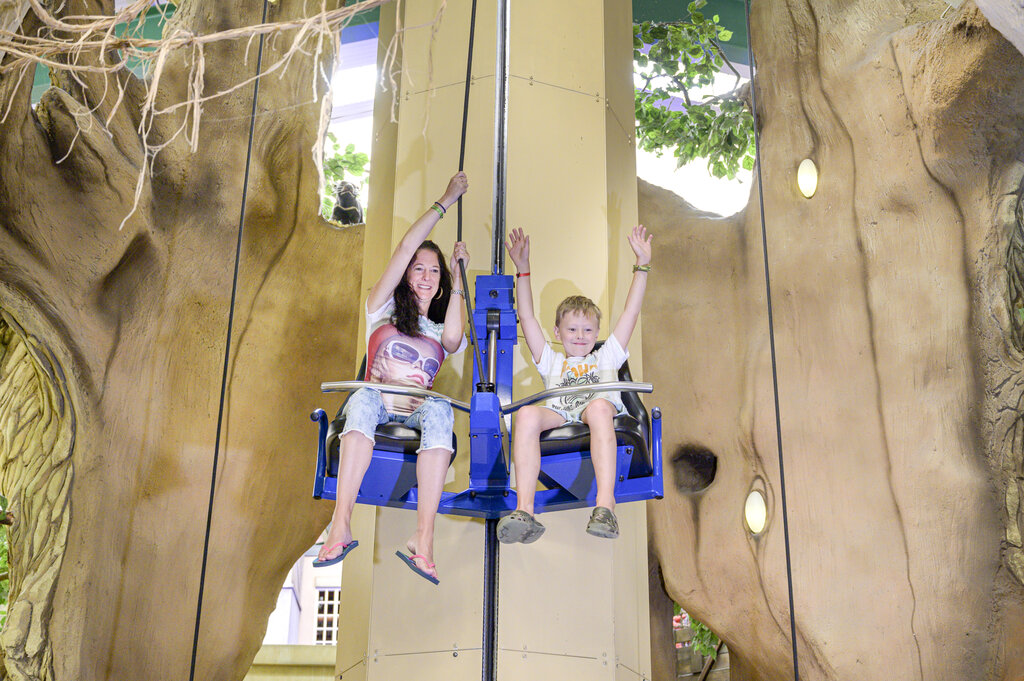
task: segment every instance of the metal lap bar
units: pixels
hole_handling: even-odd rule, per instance
[[[544,400],[569,395],[597,392],[610,392],[615,391],[622,392],[653,393],[653,385],[648,383],[617,381],[612,382],[553,388],[527,397],[512,403],[500,406],[504,414],[510,414],[525,406]]]
[[[417,397],[440,399],[450,403],[453,407],[465,412],[470,412],[469,404],[430,390],[408,386],[401,386],[365,381],[340,381],[336,382],[325,382],[321,384],[321,391],[325,393],[336,392],[349,392],[364,388],[370,388],[383,393],[402,395]]]
[[[319,433],[317,459],[315,475],[313,497],[318,500],[323,497],[327,480],[326,476],[327,468],[327,456],[325,447],[325,443],[328,430],[328,420],[325,410],[317,408],[311,415],[311,419],[318,424]],[[330,491],[334,494],[334,489]]]

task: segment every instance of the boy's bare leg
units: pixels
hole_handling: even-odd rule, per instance
[[[413,554],[424,556],[426,560],[418,558],[414,560],[420,568],[436,577],[436,570],[428,566],[433,563],[433,541],[436,515],[452,453],[440,447],[421,451],[417,457],[416,467],[418,490],[417,513],[417,530],[407,542],[407,548]]]
[[[318,555],[318,561],[328,560],[335,557],[344,549],[337,545],[340,541],[344,546],[352,541],[350,522],[359,488],[371,461],[374,442],[358,431],[353,430],[342,436],[339,442],[339,468],[337,482],[336,504],[329,533]]]
[[[561,415],[549,408],[535,405],[521,407],[516,416],[513,443],[513,454],[516,477],[517,509],[533,515],[534,511],[534,503],[540,467],[540,434],[545,431],[562,425],[565,421]]]
[[[617,412],[613,404],[604,398],[596,398],[583,410],[582,421],[590,427],[591,456],[594,467],[597,486],[596,506],[604,507],[614,511],[615,505],[614,490],[616,470],[616,442],[613,423],[613,419]]]

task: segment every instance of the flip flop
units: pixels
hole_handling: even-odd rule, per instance
[[[333,565],[342,561],[351,550],[357,547],[359,543],[358,540],[353,540],[347,544],[339,542],[330,547],[326,553],[329,553],[339,546],[343,546],[341,553],[334,557],[324,561],[314,560],[312,564],[314,568],[325,567]]]
[[[406,555],[400,551],[396,551],[396,555],[413,571],[420,576],[436,585],[439,584],[439,579],[431,575],[418,567],[415,563],[416,558],[422,559],[426,562],[425,556],[418,554]],[[435,564],[428,563],[428,568],[434,568]]]

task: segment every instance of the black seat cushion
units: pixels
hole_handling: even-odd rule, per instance
[[[581,423],[571,423],[541,433],[541,454],[545,455],[578,451],[589,451],[590,445],[590,431],[588,425]],[[640,422],[633,416],[629,414],[621,414],[612,419],[618,445],[632,446],[645,451],[648,446],[641,433]]]

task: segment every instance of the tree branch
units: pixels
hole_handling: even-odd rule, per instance
[[[724,51],[716,41],[711,41],[711,44],[715,49],[718,54],[723,60],[723,61],[733,73],[736,77],[736,82],[733,89],[734,91],[740,84],[741,76],[735,67],[726,55]]]

